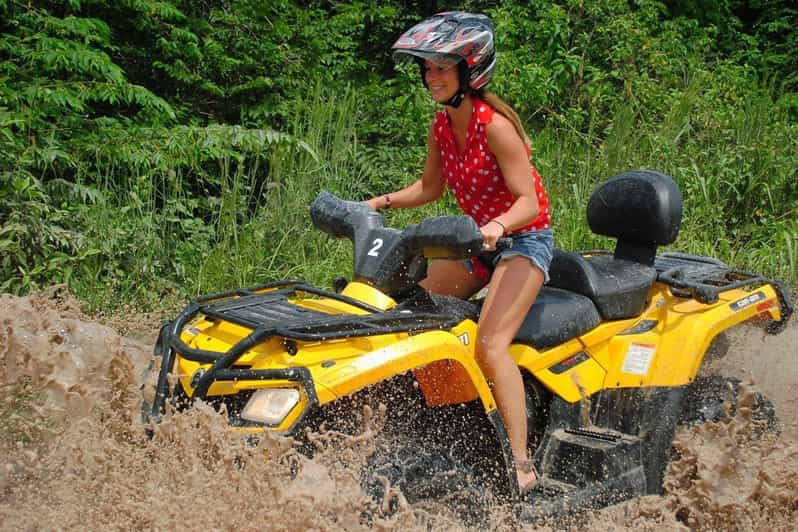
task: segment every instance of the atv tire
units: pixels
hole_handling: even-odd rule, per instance
[[[522,375],[525,392],[527,415],[527,442],[528,450],[531,457],[541,443],[547,427],[549,414],[549,408],[551,401],[551,392],[547,391],[533,376],[523,371]]]
[[[730,348],[731,344],[728,334],[724,331],[716,335],[711,342],[704,355],[704,361],[709,362],[719,360],[726,356]]]
[[[388,503],[388,507],[383,506],[384,511],[392,512],[398,509],[397,500],[387,500],[386,488],[398,488],[405,500],[412,504],[424,501],[438,501],[465,517],[472,519],[484,513],[487,504],[483,490],[479,489],[474,473],[469,465],[454,458],[451,450],[441,447],[430,447],[421,442],[404,440],[398,447],[395,441],[377,450],[369,461],[364,486],[366,492],[376,500]]]

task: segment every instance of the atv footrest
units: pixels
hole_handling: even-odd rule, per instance
[[[594,438],[614,443],[622,439],[620,434],[609,432],[602,432],[580,428],[575,429],[564,429],[565,433],[581,436],[585,436],[590,438]]]
[[[536,522],[547,521],[552,524],[556,518],[573,516],[575,512],[583,511],[606,507],[645,494],[645,482],[641,467],[616,477],[603,482],[594,483],[580,488],[569,484],[548,479],[544,476],[541,481],[540,487],[529,493],[523,500],[519,517],[524,522]]]
[[[646,478],[642,460],[642,441],[638,437],[598,428],[576,428],[572,429],[556,429],[547,434],[536,455],[542,476],[540,487],[532,491],[523,502],[520,516],[523,521],[533,522],[558,516],[572,515],[576,511],[602,507],[646,494]]]
[[[551,497],[560,497],[570,493],[575,492],[578,488],[573,485],[542,476],[540,480],[539,485],[535,488],[536,496]]]
[[[642,471],[641,442],[639,438],[608,431],[580,429],[559,429],[550,433],[544,444],[541,462],[541,470],[544,476],[552,479],[581,487],[594,482],[603,482],[638,468]]]

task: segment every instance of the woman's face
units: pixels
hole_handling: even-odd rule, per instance
[[[458,69],[456,64],[450,64],[436,63],[430,60],[425,60],[425,79],[432,98],[437,103],[442,104],[449,100],[459,90],[459,82]]]

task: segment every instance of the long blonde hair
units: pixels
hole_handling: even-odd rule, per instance
[[[503,116],[509,120],[522,140],[531,151],[531,142],[524,129],[519,116],[513,108],[494,93],[480,89],[476,94]]]

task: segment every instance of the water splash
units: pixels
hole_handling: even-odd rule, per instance
[[[361,489],[360,472],[375,443],[383,410],[366,410],[362,431],[356,438],[331,431],[307,437],[316,450],[313,460],[304,456],[292,440],[266,435],[254,447],[229,430],[223,416],[204,404],[184,413],[168,413],[149,438],[139,419],[139,381],[152,345],[126,337],[80,314],[78,304],[63,291],[27,297],[0,296],[0,495],[0,529],[229,529],[466,530],[483,527],[493,530],[554,530],[562,527],[617,530],[710,529],[760,529],[791,530],[798,517],[798,433],[792,423],[783,423],[781,433],[763,436],[749,407],[754,388],[744,387],[736,413],[719,422],[679,430],[663,495],[645,497],[606,509],[573,517],[569,523],[526,525],[515,522],[511,508],[491,505],[483,522],[463,522],[445,501],[409,504],[398,488],[385,484],[382,501],[368,498]],[[754,328],[740,329],[730,354],[707,369],[758,382],[756,388],[774,401],[781,420],[795,419],[798,378],[790,348],[798,343],[798,328],[794,325],[781,336],[762,338]],[[155,329],[141,337],[154,337]]]

